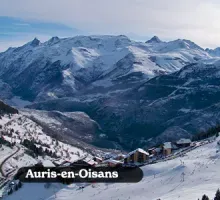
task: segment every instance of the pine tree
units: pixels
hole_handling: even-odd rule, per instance
[[[19,190],[18,189],[18,185],[16,183],[15,187],[15,191]]]
[[[202,200],[209,200],[209,197],[205,195],[203,195]]]
[[[39,155],[42,155],[43,154],[43,150],[42,146],[40,146],[37,151],[38,156]]]
[[[10,195],[14,192],[13,191],[11,187],[8,191],[8,195]]]
[[[22,184],[20,180],[18,183],[18,188],[21,188],[22,186]]]
[[[220,200],[220,190],[218,189],[215,196],[214,200]]]

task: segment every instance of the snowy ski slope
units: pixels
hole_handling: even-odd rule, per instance
[[[162,200],[196,200],[202,197],[203,194],[207,194],[210,198],[214,197],[216,191],[220,186],[220,158],[219,147],[216,142],[220,140],[220,137],[215,141],[200,147],[190,152],[183,157],[172,160],[159,163],[152,165],[145,166],[141,169],[144,171],[144,177],[141,182],[134,184],[101,184],[96,184],[95,187],[88,186],[83,190],[78,190],[78,186],[74,184],[68,186],[64,186],[60,184],[53,184],[49,189],[45,189],[43,184],[25,184],[23,188],[5,199],[12,200],[18,199],[25,200],[40,200],[38,199],[47,200],[70,200],[74,199],[87,200],[156,200],[160,198]],[[185,175],[183,180],[183,171]]]

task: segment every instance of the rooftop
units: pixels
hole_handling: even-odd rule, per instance
[[[170,142],[165,142],[164,144],[164,148],[167,149],[171,149],[172,147],[172,143]]]
[[[103,163],[110,163],[108,162],[115,164],[122,164],[123,162],[116,160],[111,159],[103,161]]]
[[[183,138],[179,140],[175,143],[180,144],[188,144],[192,142],[190,141],[192,140]]]
[[[133,151],[126,155],[128,156],[125,157],[128,157],[133,154],[137,152],[139,152],[149,156],[149,153],[144,150],[140,148],[137,149]]]

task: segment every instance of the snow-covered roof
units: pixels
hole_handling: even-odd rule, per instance
[[[42,163],[44,167],[55,167],[55,166],[52,161],[48,160],[44,160]]]
[[[191,140],[189,139],[182,138],[175,143],[180,144],[187,144],[191,143]]]
[[[121,153],[119,154],[118,155],[118,156],[125,157],[126,155]]]
[[[118,154],[107,152],[109,153],[105,153],[103,157],[105,158],[109,158],[114,157]]]
[[[113,157],[114,158],[122,157],[125,158],[126,156],[127,155],[120,153],[122,154],[119,154]]]
[[[172,143],[170,142],[165,142],[163,147],[165,148],[163,149],[171,149],[172,147]]]
[[[163,148],[159,147],[154,149],[156,152],[160,152],[162,149]]]
[[[109,163],[118,164],[122,164],[123,162],[116,160],[111,159],[103,161],[103,163]]]
[[[90,165],[94,165],[98,163],[91,158],[86,157],[86,158],[82,160],[84,161]]]
[[[104,160],[102,158],[95,156],[94,157],[94,158],[100,160]]]
[[[90,161],[85,161],[90,165],[94,165],[98,163],[93,160],[88,160]]]
[[[133,151],[126,155],[128,156],[124,157],[126,158],[135,153],[138,152],[142,153],[148,156],[149,156],[149,153],[144,150],[140,148],[137,149]]]
[[[62,166],[67,167],[71,165],[71,163],[69,162],[65,162],[60,165]]]

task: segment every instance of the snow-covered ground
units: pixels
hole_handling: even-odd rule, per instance
[[[4,178],[9,178],[13,176],[19,168],[27,166],[32,166],[40,161],[43,163],[45,162],[50,163],[54,162],[58,164],[61,164],[65,162],[73,162],[81,158],[87,157],[87,160],[91,160],[92,156],[86,151],[48,136],[41,126],[37,124],[26,116],[22,114],[16,114],[12,115],[5,115],[1,116],[0,121],[0,136],[10,143],[14,143],[16,145],[12,148],[3,145],[0,148],[0,162],[1,166],[2,174],[0,172],[0,184],[3,183],[1,180],[4,176],[8,176]],[[52,154],[43,154],[43,156],[31,157],[33,156],[29,155],[30,151],[26,147],[21,144],[25,139],[34,143],[36,147],[40,148],[41,147],[44,152],[52,152]],[[5,158],[7,160],[5,163]]]
[[[6,190],[1,187],[10,180],[11,180],[19,168],[24,167],[31,166],[38,163],[40,161],[46,166],[54,166],[53,162],[59,163],[68,162],[73,162],[81,158],[87,157],[86,160],[91,160],[92,156],[84,150],[71,145],[60,141],[51,137],[46,133],[41,125],[39,125],[21,113],[19,114],[5,114],[0,117],[0,138],[9,142],[9,143],[13,143],[13,147],[6,146],[4,144],[0,146],[0,198],[4,191]],[[25,139],[34,143],[37,148],[41,147],[44,152],[49,151],[56,154],[56,156],[49,154],[43,154],[42,156],[32,157],[34,154],[30,154],[31,150],[26,148],[22,143]]]
[[[8,147],[4,146],[0,148],[0,163],[9,155],[13,153],[14,151],[14,150]]]
[[[0,119],[0,125],[2,125],[2,130],[9,132],[13,129],[12,136],[3,135],[4,139],[10,141],[8,142],[13,142],[20,143],[22,139],[23,140],[25,139],[29,140],[33,140],[35,141],[37,146],[42,146],[43,150],[47,149],[53,152],[56,152],[57,156],[58,156],[62,157],[64,161],[65,160],[74,161],[85,154],[81,149],[72,146],[59,141],[56,141],[49,136],[44,132],[42,127],[38,125],[34,122],[25,116],[21,114],[17,114],[10,116],[6,115],[2,116],[2,119]]]
[[[30,199],[35,200],[70,200],[74,199],[87,200],[156,200],[159,199],[164,200],[195,200],[202,197],[203,194],[207,194],[211,199],[214,197],[216,191],[220,186],[220,159],[219,146],[216,141],[220,140],[220,136],[215,142],[204,145],[188,153],[183,157],[168,161],[142,167],[144,173],[144,177],[141,182],[134,184],[121,183],[115,184],[96,184],[95,187],[88,186],[83,190],[78,190],[78,186],[74,184],[68,186],[64,186],[60,184],[53,184],[49,189],[45,189],[43,184],[24,184],[24,187],[6,198],[8,200],[13,200],[17,199],[28,200]],[[183,173],[185,174],[183,182]]]
[[[78,36],[71,38],[63,38],[53,37],[48,41],[42,43],[36,39],[18,48],[11,48],[0,54],[1,69],[0,74],[2,78],[0,81],[0,87],[4,91],[0,96],[12,105],[23,107],[30,104],[30,100],[24,99],[24,94],[13,94],[13,82],[17,80],[17,88],[21,87],[23,91],[28,85],[28,91],[35,93],[34,102],[55,99],[62,97],[75,97],[76,92],[88,89],[96,90],[99,87],[107,89],[114,85],[116,89],[120,89],[121,79],[126,83],[131,80],[129,74],[132,78],[136,74],[143,74],[142,78],[133,81],[132,83],[142,82],[159,75],[171,73],[179,70],[187,64],[200,62],[205,63],[219,60],[218,53],[212,53],[203,49],[189,40],[177,40],[168,42],[156,41],[152,38],[151,42],[139,42],[133,41],[122,35],[117,36],[103,35],[104,36]],[[59,62],[61,67],[57,69],[62,78],[62,82],[58,81],[55,85],[45,84],[51,81],[53,65]],[[29,84],[24,87],[25,82],[31,75],[35,74]],[[13,73],[8,74],[10,68]],[[34,69],[30,68],[34,65]]]
[[[28,155],[24,153],[24,147],[23,149],[21,145],[19,145],[16,147],[10,148],[4,145],[3,145],[0,150],[1,150],[0,157],[0,163],[2,163],[4,159],[7,159],[7,160],[2,166],[2,170],[4,173],[9,175],[10,173],[10,177],[13,176],[13,175],[19,168],[33,165],[37,163],[37,160]],[[14,154],[13,156],[8,159],[6,158],[13,154]],[[2,177],[2,174],[0,174],[0,177]],[[13,153],[17,153],[15,154]]]

